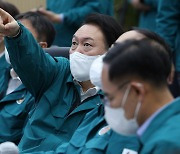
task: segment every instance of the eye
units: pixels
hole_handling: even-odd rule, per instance
[[[72,40],[72,45],[77,45],[77,42],[73,41]]]
[[[79,44],[75,41],[72,41],[72,44],[71,47],[73,51],[77,46]]]
[[[88,43],[84,43],[84,46],[89,47],[93,46],[92,45]]]

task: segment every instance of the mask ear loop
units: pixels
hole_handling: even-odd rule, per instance
[[[141,101],[139,101],[136,108],[135,112],[134,117],[136,120],[137,122],[137,118],[141,105]]]
[[[131,86],[129,85],[126,90],[122,100],[122,104],[121,106],[123,109],[124,106],[130,91]]]
[[[141,105],[141,101],[138,101],[138,102],[134,115],[134,116],[137,120],[137,118]],[[137,86],[142,87],[142,84],[140,83],[137,84],[139,85]]]

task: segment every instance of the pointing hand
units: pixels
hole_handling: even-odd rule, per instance
[[[17,35],[19,31],[20,28],[16,20],[8,13],[2,9],[0,7],[0,34],[1,36],[5,36],[12,37]]]

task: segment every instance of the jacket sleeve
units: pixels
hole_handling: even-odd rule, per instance
[[[58,69],[57,63],[55,59],[53,59],[50,55],[46,54],[43,50],[38,44],[30,32],[21,24],[18,25],[20,25],[21,33],[17,38],[10,38],[6,37],[5,40],[6,47],[8,51],[11,63],[15,71],[19,76],[22,81],[26,87],[36,99],[42,95],[48,88],[51,84],[56,76]]]
[[[156,23],[157,28],[156,30],[159,35],[163,38],[164,38],[167,43],[169,43],[169,44],[173,51],[174,51],[175,45],[175,41],[178,29],[178,25],[180,14],[180,10],[179,12],[180,6],[180,1],[178,0],[159,0],[157,1],[158,5],[158,9]]]
[[[100,0],[83,0],[82,5],[83,3],[83,5],[76,8],[72,8],[72,9],[68,11],[63,13],[64,12],[62,12],[64,16],[64,20],[63,22],[70,25],[80,26],[80,23],[82,23],[87,15],[94,12],[98,12],[101,13],[101,7]]]

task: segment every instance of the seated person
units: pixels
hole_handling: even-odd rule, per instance
[[[4,20],[8,18],[8,23],[0,24],[1,34],[6,35],[6,44],[12,65],[24,84],[35,98],[36,102],[36,109],[32,112],[31,117],[27,120],[27,124],[24,129],[24,134],[19,144],[20,152],[26,153],[24,152],[43,151],[41,150],[47,151],[55,148],[65,142],[68,142],[76,129],[81,123],[87,113],[101,104],[101,98],[102,94],[98,92],[96,88],[89,80],[89,72],[90,66],[95,59],[106,52],[112,44],[123,32],[120,25],[112,17],[99,14],[94,14],[88,17],[82,26],[77,31],[74,35],[72,41],[72,45],[70,51],[70,61],[64,58],[53,58],[49,55],[44,53],[32,36],[23,25],[17,23],[11,16],[1,9],[0,8],[0,13]]]
[[[95,109],[88,113],[82,123],[75,132],[72,137],[69,143],[62,145],[57,148],[56,153],[81,153],[85,152],[94,153],[111,153],[115,154],[126,152],[138,151],[139,149],[139,143],[137,138],[135,134],[132,136],[126,136],[119,134],[118,136],[117,132],[112,131],[111,127],[109,126],[104,118],[104,108],[103,104],[101,104],[98,109]],[[171,60],[171,51],[167,44],[166,44],[162,38],[156,34],[147,30],[136,29],[131,31],[126,32],[119,37],[116,41],[114,45],[115,47],[117,43],[122,42],[126,40],[132,39],[141,40],[145,38],[146,38],[150,39],[159,43],[165,48],[170,60]],[[102,88],[102,84],[97,82],[101,82],[100,76],[97,75],[101,75],[102,69],[102,60],[101,60],[104,55],[95,60],[91,66],[90,73],[90,78],[92,83],[100,88]],[[167,70],[167,77],[170,73],[169,70],[168,72]],[[170,81],[168,76],[167,81]]]
[[[129,136],[137,133],[142,146],[139,151],[139,153],[166,153],[164,154],[180,153],[180,142],[178,142],[180,137],[180,128],[179,124],[180,120],[180,98],[174,99],[168,88],[167,78],[171,70],[171,65],[172,63],[166,50],[161,44],[153,40],[145,39],[147,40],[135,41],[127,41],[123,43],[115,45],[107,54],[103,60],[102,83],[104,92],[106,93],[105,118],[112,129],[120,134],[128,135]]]
[[[11,77],[8,88],[7,93],[7,94],[4,98],[0,100],[0,121],[1,125],[0,134],[0,142],[11,141],[15,142],[17,144],[20,140],[23,134],[23,130],[25,125],[28,118],[31,114],[32,113],[28,113],[35,108],[35,101],[31,94],[30,94],[17,75],[14,71],[15,70],[11,69]],[[34,37],[39,43],[42,47],[46,47],[51,45],[53,41],[53,37],[54,29],[52,24],[46,19],[42,16],[36,13],[30,12],[26,12],[28,13],[21,14],[17,16],[18,20],[26,26],[32,33]],[[7,51],[5,52],[6,58],[6,60],[10,63]],[[49,34],[51,34],[51,37],[49,37]],[[18,82],[19,85],[17,85],[17,80]]]
[[[75,153],[73,154],[80,153],[108,153],[118,154],[121,153],[129,153],[133,152],[134,153],[139,150],[139,144],[138,139],[136,135],[130,136],[126,136],[119,134],[119,135],[114,131],[110,128],[110,127],[106,122],[104,118],[104,108],[103,104],[100,104],[99,107],[93,110],[87,114],[82,123],[77,129],[73,135],[70,141],[61,145],[54,151],[43,152],[43,151],[37,153],[42,154],[66,153],[68,154]],[[165,48],[167,49],[166,51],[169,56],[170,60],[171,60],[170,52],[171,54],[171,52],[169,48],[162,38],[161,38],[156,34],[147,30],[136,29],[136,30],[129,31],[121,35],[116,41],[115,45],[120,42],[122,42],[126,40],[133,39],[141,40],[144,38],[148,38],[159,43]],[[101,56],[93,62],[93,63],[90,70],[90,76],[91,82],[101,88],[102,88],[102,83],[98,83],[97,81],[101,82],[100,75],[101,75],[102,67],[102,57],[104,57],[105,56]],[[167,70],[167,77],[169,73]],[[169,82],[169,76],[167,81]]]

